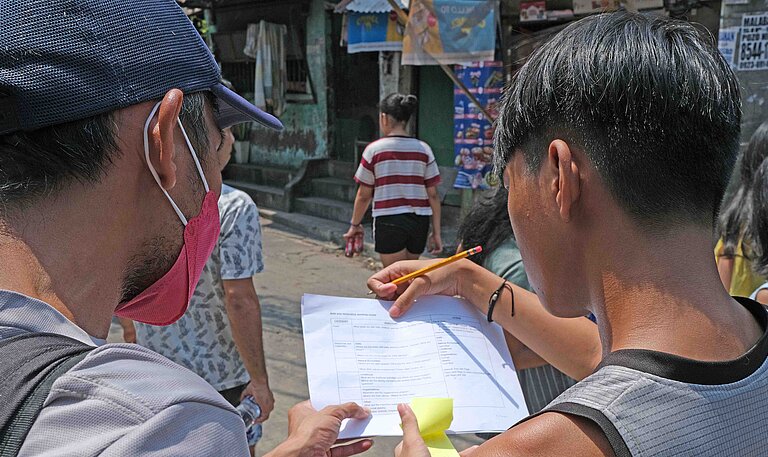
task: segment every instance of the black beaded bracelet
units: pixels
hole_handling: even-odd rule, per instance
[[[492,294],[489,300],[488,305],[487,321],[490,323],[493,322],[493,312],[497,302],[499,299],[503,290],[506,286],[510,291],[511,297],[511,316],[514,316],[514,293],[512,288],[510,284],[505,280]]]

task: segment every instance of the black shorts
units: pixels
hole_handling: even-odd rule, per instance
[[[229,403],[236,407],[240,404],[240,398],[247,385],[247,383],[228,389],[219,392]]]
[[[373,228],[375,247],[375,251],[380,254],[394,254],[405,249],[411,254],[422,254],[426,246],[430,225],[430,216],[423,216],[411,213],[386,216],[374,217]]]

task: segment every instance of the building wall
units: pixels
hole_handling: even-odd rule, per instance
[[[443,166],[452,166],[454,162],[454,84],[439,66],[420,66],[418,70],[419,103],[418,114],[418,137],[430,145],[435,155],[438,165]]]
[[[289,103],[281,118],[286,130],[278,134],[262,128],[254,128],[251,133],[251,147],[250,162],[265,165],[271,165],[289,168],[298,168],[303,160],[310,158],[323,158],[329,155],[329,118],[327,82],[328,48],[330,44],[326,38],[330,26],[323,0],[312,0],[307,25],[307,61],[316,97],[316,103]]]

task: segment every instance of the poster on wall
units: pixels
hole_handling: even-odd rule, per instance
[[[544,1],[536,1],[532,2],[520,2],[520,9],[519,18],[521,22],[543,21],[547,19],[546,4]]]
[[[388,13],[360,13],[352,12],[348,13],[347,28],[347,41],[348,53],[380,51],[401,51],[403,46],[403,27],[398,24],[396,12],[392,11]]]
[[[723,57],[732,68],[736,68],[735,61],[735,56],[736,44],[740,28],[738,27],[730,27],[728,28],[723,28],[719,29],[718,42],[718,48]]]
[[[454,134],[455,164],[458,170],[454,188],[463,189],[489,189],[488,178],[492,168],[493,144],[494,131],[492,121],[484,116],[481,110],[459,89],[454,90]],[[503,62],[488,61],[475,63],[469,66],[455,65],[456,75],[494,118],[498,115],[498,106],[504,83]]]
[[[412,0],[403,43],[402,65],[462,64],[477,61],[493,61],[495,50],[496,26],[498,4],[497,0]]]
[[[745,14],[742,18],[742,24],[740,32],[740,41],[738,51],[738,59],[737,70],[742,71],[768,70],[768,12],[763,12],[759,13]]]

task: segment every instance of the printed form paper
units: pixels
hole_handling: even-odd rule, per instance
[[[410,403],[412,399],[422,397],[452,398],[454,403],[453,423],[446,433],[464,433],[484,431],[504,431],[528,415],[520,385],[500,327],[487,321],[473,306],[461,299],[441,296],[421,297],[405,316],[394,320],[387,314],[392,302],[377,300],[310,295],[304,295],[302,302],[302,317],[310,396],[313,406],[318,409],[330,405],[353,401],[370,408],[373,416],[365,421],[345,421],[339,438],[355,438],[363,436],[402,436],[397,403]]]

